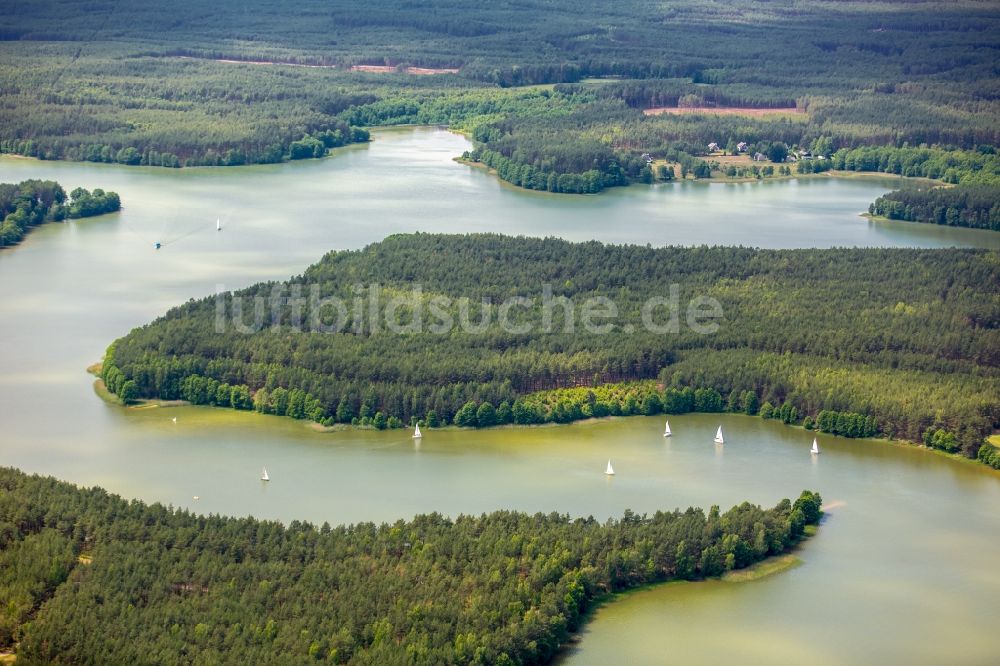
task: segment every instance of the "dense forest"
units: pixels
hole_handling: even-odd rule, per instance
[[[96,189],[92,192],[82,188],[73,189],[68,198],[62,186],[53,181],[28,180],[17,184],[0,183],[0,217],[4,220],[0,224],[0,248],[19,243],[32,227],[43,223],[71,218],[89,217],[119,210],[121,205],[118,193]]]
[[[758,413],[850,436],[886,435],[920,442],[930,427],[951,433],[947,446],[974,458],[986,434],[1000,424],[1000,264],[996,251],[881,249],[775,250],[620,246],[486,235],[457,236],[418,234],[394,236],[359,251],[333,252],[288,283],[264,283],[233,294],[189,302],[111,344],[101,373],[108,388],[128,402],[140,398],[180,399],[317,421],[392,428],[410,424],[477,426],[571,420],[601,415],[724,410]],[[706,331],[697,317],[699,297],[715,299],[721,314]],[[595,303],[616,316],[585,320],[585,308]],[[651,309],[649,298],[667,299]]]
[[[710,578],[789,550],[821,519],[821,497],[807,490],[793,503],[785,499],[769,510],[745,502],[721,514],[718,508],[659,511],[651,516],[628,513],[616,520],[508,512],[449,518],[434,513],[391,524],[364,523],[337,527],[208,516],[122,499],[97,488],[83,489],[61,482],[0,467],[0,648],[16,647],[18,664],[83,663],[241,664],[258,663],[424,663],[529,664],[550,662],[599,597],[653,582]]]
[[[995,230],[1000,230],[1000,158],[993,147],[981,146],[976,150],[970,151],[917,148],[868,147],[839,150],[826,160],[814,161],[820,168],[811,170],[836,169],[851,171],[878,172],[940,180],[955,187],[910,187],[890,193],[876,200],[869,208],[869,214],[893,219]]]
[[[968,150],[1000,144],[995,59],[999,18],[989,2],[931,0],[901,4],[789,0],[765,3],[680,2],[521,2],[479,6],[458,0],[435,0],[418,4],[394,0],[377,5],[299,0],[278,10],[261,0],[217,2],[209,15],[194,1],[132,3],[45,1],[8,7],[0,34],[0,82],[5,92],[0,111],[0,150],[41,157],[150,165],[233,165],[322,156],[332,147],[367,139],[365,127],[409,123],[441,123],[469,132],[477,144],[469,156],[496,169],[501,178],[528,188],[588,193],[609,186],[656,179],[645,159],[704,155],[708,143],[826,147],[820,154],[866,146],[935,146]],[[712,114],[713,108],[792,109],[794,113],[765,116]],[[645,115],[643,109],[662,106],[704,109],[706,113]]]
[[[942,225],[978,228],[1000,231],[1000,188],[987,186],[959,186],[951,188],[918,188],[894,191],[878,198],[869,208],[870,214],[891,219],[932,223]]]

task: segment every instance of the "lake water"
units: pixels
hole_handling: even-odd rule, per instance
[[[623,242],[801,247],[855,245],[1000,247],[1000,234],[901,223],[872,223],[856,214],[895,182],[890,179],[829,179],[732,185],[692,183],[613,190],[593,198],[521,192],[451,160],[468,146],[464,138],[434,129],[378,132],[372,145],[348,148],[328,160],[234,169],[145,169],[0,158],[0,182],[52,177],[67,187],[102,187],[120,192],[125,208],[120,214],[40,227],[19,247],[0,252],[0,463],[199,511],[330,523],[394,520],[421,512],[476,513],[505,508],[609,517],[629,508],[639,511],[750,501],[770,505],[807,487],[820,491],[832,509],[819,534],[801,549],[802,566],[756,582],[671,585],[638,592],[602,608],[566,656],[567,663],[744,663],[748,664],[993,663],[1000,645],[995,632],[1000,623],[1000,474],[903,446],[820,437],[821,455],[813,459],[805,432],[747,417],[688,415],[670,419],[675,436],[664,440],[659,418],[634,418],[546,428],[427,432],[419,447],[403,432],[316,433],[292,420],[197,407],[122,410],[97,399],[83,368],[99,359],[108,342],[186,299],[300,272],[329,249],[356,248],[398,231],[489,231]],[[727,430],[727,446],[717,449],[710,439],[720,421]],[[609,456],[618,474],[610,480],[602,472]],[[257,479],[264,464],[273,479],[266,485]]]

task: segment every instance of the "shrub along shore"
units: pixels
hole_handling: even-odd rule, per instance
[[[1000,424],[1000,334],[996,328],[1000,266],[996,251],[875,249],[759,250],[743,248],[653,248],[486,235],[459,236],[417,234],[394,236],[359,251],[334,252],[290,282],[260,284],[235,294],[189,302],[110,345],[101,374],[107,388],[127,402],[147,397],[229,407],[333,424],[394,428],[414,425],[484,427],[502,424],[562,423],[599,416],[722,411],[756,414],[848,437],[882,436],[918,442],[975,458],[984,439]],[[685,326],[667,334],[644,325],[642,312],[650,297],[674,293],[678,303],[694,302],[701,294],[714,298],[722,312],[712,333]],[[568,327],[577,303],[601,297],[613,302],[619,313],[610,329],[585,330],[579,321]],[[428,304],[453,325],[447,332],[419,326],[400,333],[386,329],[393,315],[400,326],[411,326]],[[506,331],[495,316],[498,302],[518,297],[521,330]],[[339,329],[309,327],[338,310],[322,303],[355,299]],[[239,319],[252,311],[261,314],[254,326]],[[293,295],[310,293],[321,299],[311,304]]]

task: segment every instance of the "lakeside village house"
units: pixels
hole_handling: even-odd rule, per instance
[[[736,153],[743,153],[748,151],[749,143],[740,141],[736,146]],[[719,151],[722,147],[716,142],[710,142],[707,147],[709,153],[713,153]]]
[[[809,150],[797,150],[789,153],[785,161],[793,163],[800,160],[825,159],[824,155],[819,155],[813,156]],[[749,147],[748,142],[739,142],[736,147],[737,153],[743,153],[748,151]],[[767,161],[767,156],[760,152],[755,152],[752,156],[752,160],[756,162]],[[722,149],[717,142],[712,142],[707,145],[708,153],[714,153]],[[647,159],[647,164],[652,161],[648,154],[643,154],[643,158]]]
[[[808,150],[801,150],[789,156],[790,161],[794,161],[793,157],[799,160],[810,160],[815,159],[822,160],[826,158],[822,155],[814,155]]]

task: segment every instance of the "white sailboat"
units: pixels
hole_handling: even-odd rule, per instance
[[[217,231],[221,231],[222,230],[221,223],[221,219],[219,218],[217,218]]]
[[[818,445],[816,438],[814,438],[811,449],[810,450],[811,454],[818,454],[820,453]]]
[[[423,437],[422,436],[419,426],[419,424],[416,424],[414,433],[412,437],[415,439],[419,439]]]
[[[606,475],[611,476],[615,475],[615,473],[611,463],[611,460],[609,458],[607,465],[606,471]]]
[[[262,471],[261,480],[264,481],[270,481],[269,476],[266,467],[264,467]]]
[[[718,444],[724,444],[724,439],[722,426],[720,425],[714,438],[714,442]]]
[[[669,422],[667,419],[665,427],[664,437],[670,437],[672,434],[669,424]]]

